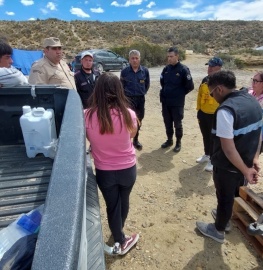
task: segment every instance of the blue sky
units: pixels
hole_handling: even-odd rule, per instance
[[[25,21],[29,20],[55,18],[68,21],[73,20],[86,20],[107,22],[122,21],[158,19],[198,20],[263,20],[263,0],[231,0],[227,1],[221,0],[134,0],[90,0],[86,1],[58,0],[49,1],[43,0],[0,0],[0,20],[6,20]]]

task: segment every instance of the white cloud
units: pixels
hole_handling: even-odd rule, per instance
[[[0,0],[0,6],[4,4],[4,0]]]
[[[91,12],[96,13],[104,13],[104,10],[100,7],[98,8],[90,8]]]
[[[156,3],[152,1],[147,5],[147,8],[151,8],[151,7],[156,5]]]
[[[23,5],[28,6],[35,4],[34,3],[34,1],[32,0],[22,0],[20,1]]]
[[[16,14],[14,12],[10,12],[6,11],[5,14],[7,14],[9,16],[14,16]]]
[[[230,1],[228,1],[224,2],[217,6],[218,7],[211,8],[211,15],[213,19],[224,20],[263,20],[263,0],[255,0],[251,2],[239,1],[234,2]]]
[[[42,8],[40,9],[43,14],[47,14],[48,12],[48,10]]]
[[[208,15],[209,13],[194,11],[191,10],[191,12],[188,11],[179,7],[178,9],[166,9],[154,11],[148,11],[142,14],[141,16],[144,18],[148,19],[162,17],[170,18],[187,19],[191,20],[189,19],[197,20],[205,18],[205,15]]]
[[[194,2],[189,2],[185,1],[187,2],[183,2],[182,6],[179,8],[186,9],[193,9],[198,6],[198,2],[192,3]]]
[[[142,13],[142,17],[148,19],[155,18],[159,15],[155,12],[151,11],[149,11],[145,12],[143,15]]]
[[[56,7],[56,6],[57,5],[52,2],[48,2],[46,6],[46,8],[47,8],[53,11],[58,9]]]
[[[243,1],[228,1],[222,2],[218,5],[212,5],[200,8],[199,4],[202,2],[197,1],[192,4],[192,2],[182,2],[182,5],[175,8],[162,9],[147,11],[141,9],[137,11],[141,13],[141,17],[147,19],[160,18],[175,18],[179,19],[200,20],[208,19],[215,20],[263,20],[263,0],[255,0],[251,2],[247,2]]]
[[[35,21],[37,19],[32,17],[27,20],[31,21]]]
[[[90,16],[89,14],[85,13],[82,9],[78,8],[71,7],[70,11],[71,13],[72,14],[77,16],[78,17],[85,18],[89,18]]]
[[[141,5],[144,0],[128,0],[124,3],[126,4],[120,4],[116,1],[113,1],[111,4],[111,6],[120,7],[128,7],[134,5]]]

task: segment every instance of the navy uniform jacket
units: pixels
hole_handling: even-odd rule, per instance
[[[82,101],[83,107],[83,108],[87,108],[88,106],[88,100],[91,95],[93,92],[97,79],[100,74],[100,73],[96,71],[92,72],[90,76],[87,76],[85,72],[81,69],[76,72],[74,76],[76,85],[77,91],[79,94]]]
[[[184,106],[185,102],[185,95],[194,89],[194,85],[190,71],[188,67],[179,62],[175,65],[167,65],[163,70],[161,74],[160,81],[161,86],[160,97],[160,101],[164,104],[168,106]]]
[[[122,83],[124,89],[125,95],[130,97],[133,96],[144,96],[147,92],[150,86],[150,81],[149,72],[147,68],[142,66],[140,66],[136,73],[134,71],[131,66],[128,66],[121,71],[120,79]]]

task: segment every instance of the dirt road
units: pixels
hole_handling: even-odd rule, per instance
[[[183,63],[189,67],[195,82],[195,89],[187,97],[185,108],[184,133],[181,152],[176,154],[170,149],[166,150],[159,148],[166,139],[159,100],[159,78],[162,67],[150,69],[151,86],[146,98],[146,112],[140,136],[140,141],[143,145],[143,151],[137,152],[138,162],[138,173],[137,180],[131,195],[130,212],[125,227],[125,234],[136,232],[141,235],[136,247],[123,257],[114,257],[106,256],[107,270],[120,270],[131,269],[142,270],[146,269],[173,270],[209,270],[220,269],[227,270],[231,269],[250,270],[263,269],[263,262],[254,249],[241,233],[238,228],[234,226],[232,231],[226,235],[225,243],[221,245],[213,240],[204,237],[196,231],[195,222],[199,220],[212,222],[211,211],[216,205],[215,191],[212,179],[212,174],[204,171],[204,165],[196,163],[196,158],[203,154],[202,140],[196,117],[196,101],[197,89],[202,79],[207,73],[206,61],[210,57],[199,55],[190,55]],[[250,85],[250,79],[256,70],[235,70],[238,87]],[[104,199],[100,196],[104,241],[112,245],[106,217]],[[263,196],[262,178],[260,184],[251,188]]]

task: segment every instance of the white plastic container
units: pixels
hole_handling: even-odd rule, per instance
[[[32,234],[18,225],[17,224],[18,219],[23,215],[20,215],[19,218],[8,226],[7,227],[0,230],[0,261],[3,256],[5,252],[9,250],[16,241],[25,236],[30,234]]]
[[[49,109],[45,110],[45,109],[41,107],[33,108],[32,110],[30,106],[23,106],[23,114],[20,118],[20,123],[26,148],[26,153],[29,158],[35,157],[38,153],[42,153],[47,157],[54,158],[54,149],[57,139],[55,122],[53,109]]]

